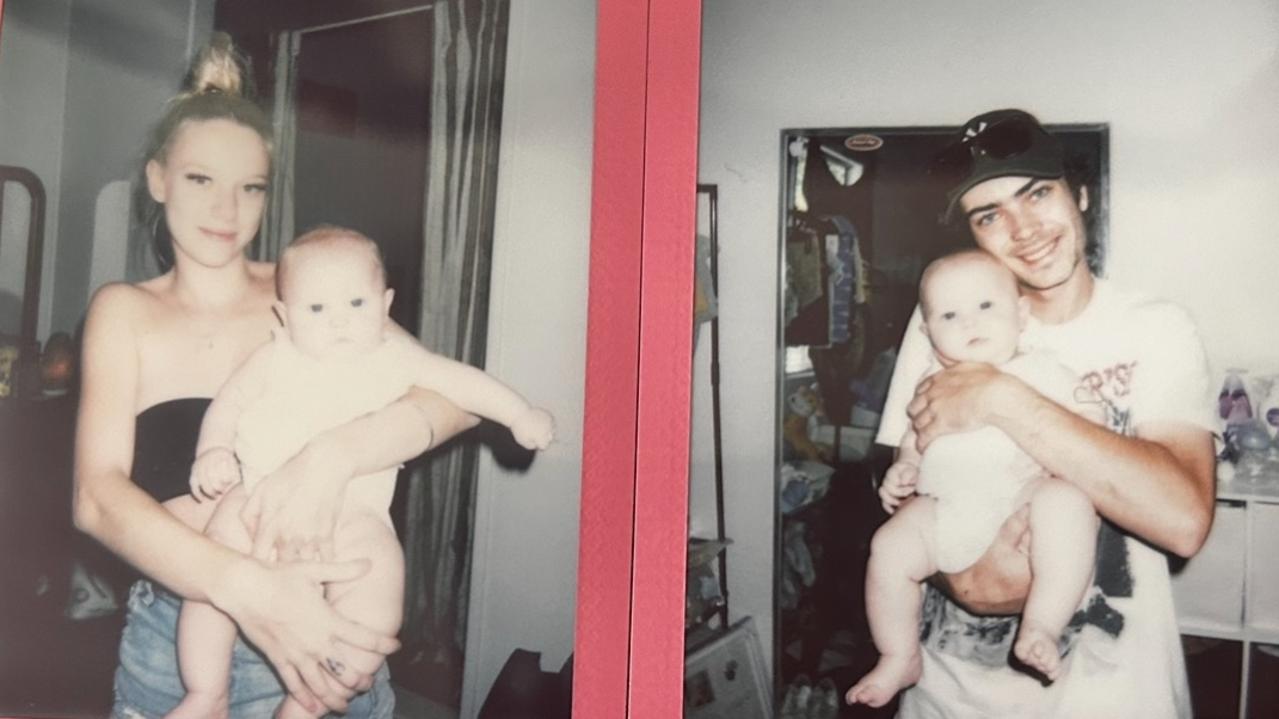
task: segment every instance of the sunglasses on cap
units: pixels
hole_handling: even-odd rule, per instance
[[[929,173],[948,187],[955,185],[970,175],[978,162],[984,159],[996,161],[1008,160],[1026,152],[1034,145],[1037,136],[1046,134],[1037,122],[1023,115],[1014,115],[970,126],[964,136],[944,149],[934,157]]]
[[[961,196],[974,186],[986,180],[1004,176],[1022,176],[1047,178],[1060,177],[1064,174],[1062,147],[1058,139],[1044,130],[1034,117],[1020,110],[1002,110],[979,116],[967,124],[962,136],[935,155],[929,169],[929,175],[946,193],[945,207],[938,220],[944,225],[954,220]]]

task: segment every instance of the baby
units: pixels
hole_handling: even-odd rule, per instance
[[[253,540],[238,513],[256,482],[280,466],[319,433],[391,403],[415,385],[437,391],[466,410],[509,426],[517,442],[529,449],[545,449],[553,437],[553,419],[545,410],[532,408],[519,394],[480,370],[431,353],[391,323],[388,316],[393,291],[385,287],[385,272],[377,245],[359,232],[326,226],[299,236],[283,253],[277,268],[277,309],[286,329],[248,358],[220,390],[203,419],[190,482],[193,496],[220,501],[204,533],[224,544],[248,552]],[[400,627],[403,596],[403,557],[388,513],[397,474],[393,469],[353,479],[347,486],[334,534],[335,559],[368,558],[373,567],[357,581],[326,587],[327,600],[349,617],[381,634],[394,635]],[[226,716],[230,657],[236,633],[235,624],[210,605],[187,601],[182,607],[178,630],[179,664],[187,695],[169,717]],[[277,717],[315,716],[293,699],[286,697]]]
[[[891,517],[874,535],[867,572],[866,603],[872,638],[881,655],[877,665],[845,694],[847,702],[883,706],[899,691],[917,682],[923,669],[918,637],[923,581],[937,572],[953,573],[965,569],[982,556],[1008,515],[1029,502],[1030,560],[1033,579],[1012,653],[1021,661],[1053,681],[1062,669],[1057,641],[1082,600],[1091,579],[1098,521],[1090,501],[1077,487],[1049,475],[998,428],[986,428],[938,437],[921,456],[912,429],[902,438],[897,459],[886,474],[879,494]],[[1030,313],[1011,272],[985,252],[974,250],[946,256],[930,264],[921,278],[920,295],[924,326],[940,370],[964,361],[987,363],[1020,379],[1050,399],[1085,414],[1085,408],[1073,402],[1077,376],[1045,353],[1019,352],[1019,337]]]

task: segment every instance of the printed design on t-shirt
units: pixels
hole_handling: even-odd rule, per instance
[[[1104,411],[1106,426],[1113,431],[1126,435],[1130,434],[1132,426],[1129,407],[1134,375],[1137,365],[1136,361],[1117,363],[1105,369],[1089,371],[1081,374],[1079,383],[1075,390],[1075,400],[1082,404],[1099,405]]]
[[[921,643],[935,651],[953,656],[960,660],[990,667],[1000,667],[1016,661],[1010,653],[1019,623],[1019,616],[981,616],[971,614],[946,599],[941,592],[928,584],[921,616]],[[1082,608],[1075,613],[1061,637],[1060,645],[1063,656],[1073,650],[1080,634],[1086,626],[1093,626],[1106,636],[1117,640],[1125,627],[1125,616],[1109,601],[1114,598],[1132,596],[1134,584],[1125,536],[1107,522],[1102,522],[1098,536],[1097,557],[1093,583],[1086,595]]]
[[[1067,634],[1076,634],[1086,625],[1095,626],[1111,637],[1118,638],[1124,627],[1124,615],[1110,604],[1109,599],[1119,597],[1132,597],[1134,584],[1125,536],[1108,522],[1102,521],[1098,536],[1093,584],[1086,596],[1083,608],[1075,614],[1068,626]]]
[[[921,643],[934,651],[950,655],[960,660],[989,667],[1016,665],[1011,650],[1020,617],[981,616],[970,614],[949,600],[939,591],[928,585],[921,617]],[[1085,627],[1094,626],[1106,637],[1117,640],[1125,627],[1125,616],[1112,604],[1111,599],[1133,596],[1134,580],[1125,536],[1108,522],[1103,521],[1099,530],[1093,582],[1080,609],[1073,617],[1062,636],[1060,644],[1063,655],[1070,654]],[[1106,369],[1083,373],[1075,392],[1076,401],[1100,405],[1104,410],[1108,429],[1130,435],[1132,427],[1129,404],[1136,361],[1116,364]]]
[[[936,652],[953,656],[960,660],[990,667],[1007,666],[1018,623],[1018,617],[972,615],[950,601],[929,583],[926,587],[924,602],[921,613],[921,644]]]

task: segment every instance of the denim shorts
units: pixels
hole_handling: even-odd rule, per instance
[[[177,705],[185,694],[178,670],[176,647],[176,628],[181,599],[147,580],[139,580],[130,589],[127,619],[119,650],[119,663],[114,676],[114,702],[111,719],[160,719]],[[284,697],[283,688],[267,661],[238,637],[233,650],[230,692],[230,719],[263,719],[272,716]],[[394,695],[389,682],[389,673],[384,663],[376,675],[372,689],[351,700],[345,719],[392,719],[394,706]]]

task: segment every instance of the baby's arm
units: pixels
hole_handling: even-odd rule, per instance
[[[387,340],[401,343],[403,351],[411,353],[417,368],[415,384],[426,389],[434,390],[467,411],[500,423],[509,427],[518,443],[529,449],[545,449],[553,438],[554,422],[550,414],[539,408],[534,408],[518,393],[497,379],[474,367],[431,352],[411,338],[393,335]]]
[[[240,471],[233,449],[239,417],[252,400],[262,394],[267,384],[267,371],[274,343],[268,343],[256,351],[236,370],[219,391],[204,415],[196,448],[190,481],[191,493],[196,500],[215,499],[240,480]]]
[[[908,429],[900,443],[895,461],[887,471],[878,491],[885,511],[891,514],[897,510],[904,500],[914,495],[916,491],[919,465],[922,456],[916,446],[916,436],[913,429]]]

